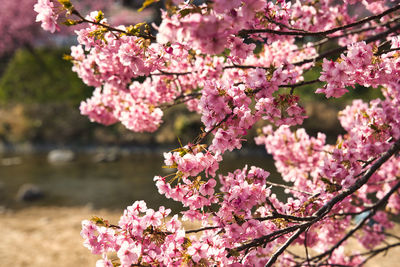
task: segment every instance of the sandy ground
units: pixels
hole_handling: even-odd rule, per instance
[[[122,211],[92,210],[86,207],[79,208],[41,207],[24,208],[18,211],[6,211],[0,214],[0,267],[10,266],[17,267],[40,267],[49,266],[66,267],[95,266],[95,263],[99,257],[95,255],[91,255],[89,251],[82,246],[82,240],[79,234],[81,221],[84,219],[88,219],[93,215],[105,218],[112,222],[117,222]],[[384,267],[395,266],[400,266],[400,248],[397,247],[385,255],[379,256],[372,261],[366,266],[380,266]],[[397,226],[394,232],[400,233],[400,226]]]
[[[82,238],[80,237],[81,221],[85,219],[90,219],[92,215],[107,218],[111,221],[117,221],[121,213],[120,211],[110,212],[112,211],[98,210],[94,211],[87,208],[47,208],[29,208],[14,212],[10,211],[0,215],[0,266],[31,267],[44,267],[50,266],[67,267],[94,266],[99,256],[93,255],[82,245]]]

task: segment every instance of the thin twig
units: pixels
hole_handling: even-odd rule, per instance
[[[233,114],[233,112],[226,114],[226,116],[220,122],[216,124],[208,131],[202,134],[199,139],[195,142],[195,145],[199,144],[204,141],[207,136],[216,129],[229,119]]]
[[[372,20],[379,19],[386,15],[394,12],[400,9],[400,5],[397,5],[377,15],[371,16],[360,20],[353,23],[346,24],[346,25],[334,28],[324,31],[312,32],[300,30],[301,31],[286,31],[267,29],[253,29],[243,30],[239,31],[239,36],[246,36],[250,34],[263,33],[269,33],[279,35],[305,36],[325,36],[333,33],[339,31],[361,25]]]
[[[373,30],[379,27],[387,27],[391,24],[399,20],[400,16],[398,16],[381,24],[377,24],[377,25],[365,28],[361,28],[345,32],[345,33],[338,35],[330,36],[323,39],[319,41],[315,42],[310,46],[305,46],[292,50],[293,52],[301,50],[312,47],[316,47],[324,44],[330,41],[340,38],[348,36],[354,34],[356,34],[368,31]]]
[[[310,263],[310,259],[308,250],[307,239],[309,228],[309,226],[305,232],[304,243],[304,244],[306,256],[306,259],[309,267],[311,266]]]
[[[315,80],[305,81],[293,84],[285,84],[279,85],[280,88],[289,87],[289,88],[293,88],[302,86],[311,84],[321,82],[323,82],[318,79],[313,79]]]
[[[112,32],[117,32],[122,33],[127,35],[140,37],[146,39],[148,39],[152,41],[155,41],[156,39],[155,37],[149,34],[145,34],[137,33],[133,34],[121,29],[116,28],[111,26],[107,24],[102,23],[97,21],[92,21],[87,19],[83,16],[75,9],[73,9],[71,13],[77,16],[81,19],[80,23],[84,22],[92,24],[103,27],[111,31]]]
[[[304,232],[312,223],[308,223],[308,224],[303,225],[286,241],[271,257],[268,261],[265,267],[270,267],[275,263],[277,259],[286,249],[292,242],[300,236],[300,234]]]
[[[197,229],[186,231],[185,232],[186,234],[197,233],[202,231],[213,230],[220,228],[222,228],[222,226],[212,226],[208,227],[205,227]]]
[[[257,238],[246,244],[240,246],[233,250],[237,251],[241,251],[252,247],[256,247],[264,244],[270,241],[274,236],[287,234],[291,232],[296,231],[273,255],[268,262],[266,266],[272,266],[277,259],[294,240],[310,226],[319,221],[329,213],[335,205],[343,200],[355,192],[365,184],[366,184],[371,176],[388,160],[396,153],[400,150],[400,138],[384,153],[381,156],[368,170],[361,178],[357,179],[354,184],[337,195],[330,200],[313,214],[314,219],[312,221],[305,223],[287,227],[264,236]],[[385,202],[390,195],[386,195],[379,203]],[[395,186],[390,192],[398,189]],[[400,188],[400,181],[398,185]]]
[[[339,241],[335,244],[332,248],[325,252],[312,258],[312,260],[319,260],[326,256],[331,255],[335,249],[336,249],[345,241],[350,237],[364,225],[370,218],[374,216],[377,210],[381,207],[386,204],[391,195],[395,192],[400,188],[400,182],[398,182],[388,193],[371,208],[371,212],[353,228]]]
[[[157,70],[160,72],[158,73],[153,73],[149,75],[156,76],[169,75],[176,76],[180,76],[185,75],[194,74],[194,72],[170,72],[161,70]]]
[[[341,53],[347,50],[347,46],[342,46],[328,51],[312,58],[306,59],[298,62],[292,63],[293,65],[298,66],[308,63],[317,61],[326,57],[329,56],[336,54]],[[363,40],[363,41],[367,43],[367,44],[378,40],[389,35],[391,33],[395,32],[400,29],[400,23],[399,23],[386,31],[372,36]]]
[[[294,191],[305,194],[310,195],[311,195],[312,197],[313,193],[305,191],[298,189],[295,188],[287,185],[279,184],[267,181],[265,183],[269,185],[283,188],[289,190]]]
[[[386,252],[390,249],[394,247],[400,246],[400,242],[397,243],[392,244],[385,246],[385,247],[372,250],[368,251],[369,252],[353,255],[351,256],[355,257],[353,256],[365,255],[370,254],[367,258],[363,260],[364,261],[357,266],[362,266],[368,261],[379,254],[379,253]]]

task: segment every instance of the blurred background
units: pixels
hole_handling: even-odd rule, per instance
[[[128,131],[122,125],[104,126],[93,123],[79,114],[79,103],[91,95],[92,88],[85,86],[71,69],[71,63],[62,58],[76,42],[72,29],[64,28],[54,36],[41,30],[39,23],[35,23],[34,0],[1,0],[0,17],[0,119],[0,226],[0,234],[3,238],[0,244],[0,266],[93,266],[97,257],[84,248],[79,234],[81,221],[95,215],[117,222],[122,210],[136,200],[145,200],[149,207],[156,208],[162,205],[172,208],[177,213],[181,208],[178,204],[159,195],[153,182],[153,176],[167,174],[163,168],[162,153],[179,146],[178,138],[184,143],[193,140],[197,135],[201,126],[198,115],[188,113],[182,105],[167,110],[162,127],[154,134],[139,134]],[[342,133],[336,113],[354,98],[369,99],[379,97],[378,91],[365,88],[357,88],[354,93],[338,100],[329,101],[313,93],[318,85],[301,87],[298,91],[309,117],[305,122],[306,131],[314,136],[319,130],[327,133],[329,142],[334,143],[337,135]],[[144,21],[159,23],[162,1],[139,13],[135,11],[144,1],[126,0],[100,0],[96,1],[82,0],[78,3],[79,10],[103,10],[112,25],[140,23]],[[228,154],[219,173],[225,173],[248,164],[265,168],[271,172],[273,180],[279,181],[279,175],[275,172],[272,160],[263,149],[254,145],[253,139],[260,124],[250,133],[243,151]],[[316,67],[305,74],[305,81],[318,78],[320,69]]]

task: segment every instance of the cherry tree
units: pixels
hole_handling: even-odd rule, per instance
[[[95,87],[92,97],[81,103],[80,110],[93,121],[108,125],[119,122],[132,131],[153,132],[161,125],[164,110],[174,105],[185,104],[190,111],[199,113],[204,126],[192,142],[165,153],[165,167],[174,170],[173,174],[153,177],[160,194],[182,203],[185,208],[180,214],[170,215],[171,210],[164,207],[154,210],[147,207],[145,202],[137,201],[125,210],[118,223],[112,224],[101,218],[83,221],[81,234],[85,245],[92,253],[102,255],[96,266],[361,266],[371,258],[400,244],[385,242],[386,237],[400,238],[388,232],[394,225],[393,219],[400,211],[400,159],[397,155],[400,149],[400,5],[394,1],[346,0],[341,1],[325,0],[278,1],[255,0],[220,0],[197,2],[176,0],[166,1],[161,24],[156,26],[157,34],[145,22],[134,25],[111,25],[100,10],[85,15],[68,0],[58,0],[66,12],[66,18],[60,18],[51,0],[39,0],[34,9],[44,29],[53,32],[58,30],[59,19],[70,25],[86,25],[76,32],[79,45],[71,47],[70,59],[73,63],[73,69],[87,85]],[[337,98],[350,93],[356,86],[371,87],[382,92],[383,97],[367,102],[356,100],[337,115],[347,134],[337,137],[336,145],[326,143],[326,135],[309,136],[300,126],[307,116],[297,93],[308,84],[319,84],[316,94],[323,94],[328,98]],[[225,152],[240,149],[248,131],[261,119],[268,123],[256,139],[273,157],[277,169],[286,183],[279,184],[270,182],[268,171],[254,166],[244,166],[230,173],[216,175]],[[357,240],[364,250],[347,252],[343,249],[350,238]],[[304,73],[319,66],[321,70],[318,80],[304,80]],[[199,222],[199,229],[185,229],[181,222],[186,220]],[[281,201],[273,191],[282,186],[288,196],[286,201]],[[292,246],[303,247],[303,254],[292,251]],[[143,7],[159,1],[146,0]]]

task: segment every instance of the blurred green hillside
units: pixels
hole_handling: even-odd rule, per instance
[[[71,63],[63,60],[62,58],[68,51],[61,49],[20,49],[14,55],[4,70],[0,82],[0,103],[21,103],[25,104],[40,103],[68,103],[76,105],[83,99],[91,95],[91,89],[83,84],[76,74],[71,71]]]

